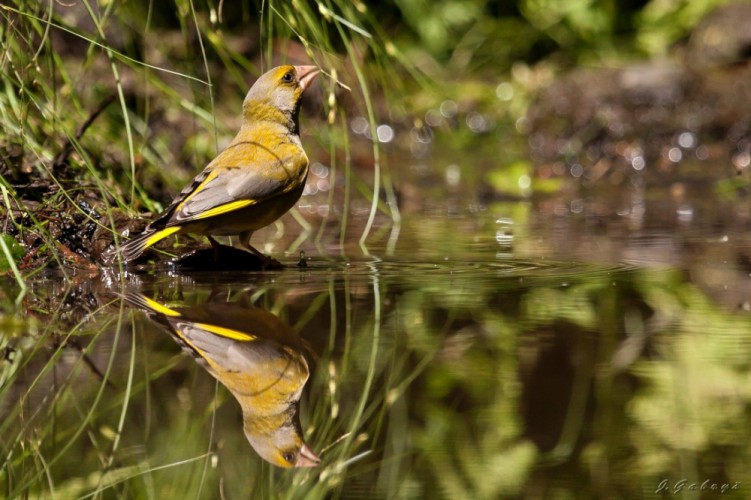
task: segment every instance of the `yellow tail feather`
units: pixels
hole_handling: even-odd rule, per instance
[[[179,231],[180,227],[174,226],[159,230],[147,231],[123,244],[120,249],[120,253],[124,262],[127,263],[137,258],[147,249],[161,240]]]

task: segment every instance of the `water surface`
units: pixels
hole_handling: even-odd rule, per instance
[[[168,498],[190,491],[203,498],[262,496],[367,498],[416,497],[485,498],[513,497],[558,498],[669,496],[683,485],[683,494],[698,498],[720,494],[705,488],[729,488],[723,496],[744,498],[751,484],[748,470],[751,331],[747,246],[739,234],[713,234],[695,229],[634,231],[582,230],[572,218],[531,218],[521,224],[493,213],[446,217],[412,214],[368,249],[325,255],[304,244],[309,267],[295,268],[296,255],[288,255],[284,272],[186,273],[175,271],[74,278],[67,283],[52,273],[36,275],[25,295],[5,280],[2,380],[3,489],[10,498],[25,490],[65,499],[84,496]],[[260,308],[277,318],[310,346],[310,376],[301,398],[300,413],[305,440],[322,460],[321,466],[287,471],[263,462],[244,436],[241,407],[230,391],[176,344],[168,330],[122,298],[137,292],[168,308],[234,306]]]

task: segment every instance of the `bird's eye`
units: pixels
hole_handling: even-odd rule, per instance
[[[289,452],[283,454],[283,458],[287,463],[294,464],[295,456],[293,453]]]
[[[285,73],[282,78],[282,81],[286,83],[290,83],[292,82],[294,78],[294,74],[290,71],[290,72]]]

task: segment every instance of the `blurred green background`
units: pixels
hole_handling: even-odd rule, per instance
[[[749,2],[687,1],[343,1],[37,1],[9,0],[0,6],[0,212],[3,218],[0,291],[0,496],[11,498],[225,498],[250,497],[316,498],[746,498],[749,485],[749,350],[750,202],[746,169],[751,163]],[[298,207],[258,236],[262,251],[278,256],[292,268],[280,273],[195,273],[156,266],[119,273],[96,264],[114,230],[136,229],[163,207],[231,139],[239,124],[239,106],[248,87],[263,70],[282,62],[318,64],[325,72],[304,103],[301,137],[312,163],[308,187]],[[259,460],[243,437],[239,408],[228,392],[139,313],[130,311],[118,297],[132,288],[175,305],[244,300],[269,310],[311,343],[319,357],[302,404],[306,437],[323,459],[320,469],[282,472]],[[310,258],[307,270],[294,269],[301,250]],[[704,483],[735,487],[719,495]]]

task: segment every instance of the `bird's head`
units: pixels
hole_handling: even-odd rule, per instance
[[[263,459],[272,464],[284,468],[307,468],[317,466],[320,462],[319,458],[303,441],[301,428],[296,414],[279,427],[268,428],[261,422],[246,419],[244,427],[245,434],[249,442],[254,449]]]
[[[320,71],[317,66],[300,66],[284,65],[272,69],[260,76],[248,92],[243,103],[243,117],[246,122],[263,121],[279,121],[283,123],[293,123],[296,129],[301,99],[304,92],[312,83]]]

